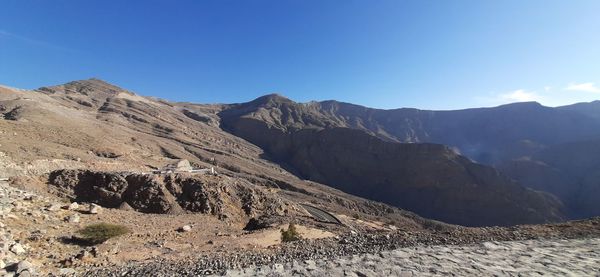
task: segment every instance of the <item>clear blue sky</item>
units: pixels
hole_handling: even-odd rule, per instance
[[[220,0],[210,1],[63,1],[3,0],[0,4],[0,84],[22,88],[33,88],[93,77],[98,77],[141,94],[175,100],[207,103],[247,101],[264,94],[277,92],[297,101],[334,99],[381,108],[412,107],[435,109],[450,109],[493,105],[515,101],[536,100],[548,106],[600,99],[600,1],[490,0],[340,1],[309,0],[239,1]]]

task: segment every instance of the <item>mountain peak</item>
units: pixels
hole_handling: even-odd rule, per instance
[[[54,86],[44,87],[39,88],[38,90],[47,93],[63,93],[67,94],[71,93],[75,93],[87,95],[91,93],[96,94],[100,93],[110,95],[117,95],[120,93],[134,94],[126,90],[113,84],[107,82],[98,78],[93,77],[88,79],[72,81],[64,84]]]
[[[273,94],[269,94],[259,97],[254,100],[249,103],[251,103],[255,105],[278,105],[284,103],[293,103],[295,102],[291,100],[280,94],[274,93]]]

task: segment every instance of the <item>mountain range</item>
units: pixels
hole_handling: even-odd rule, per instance
[[[174,102],[141,96],[97,79],[89,79],[30,91],[0,88],[0,107],[4,140],[0,149],[18,163],[38,159],[64,159],[72,162],[89,161],[103,167],[124,170],[145,170],[159,167],[175,159],[187,159],[199,167],[217,166],[224,172],[260,185],[281,188],[288,198],[317,199],[325,193],[336,200],[328,204],[332,210],[354,208],[371,213],[360,197],[386,203],[428,218],[469,226],[505,225],[551,222],[600,215],[600,157],[600,101],[553,108],[534,103],[517,103],[497,107],[449,111],[431,111],[412,109],[379,110],[335,101],[298,103],[279,95],[267,95],[246,103],[217,105]],[[27,169],[12,167],[15,172]]]

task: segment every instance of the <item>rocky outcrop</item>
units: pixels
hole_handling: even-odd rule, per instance
[[[50,173],[49,183],[58,193],[75,201],[96,203],[105,207],[114,208],[129,206],[138,211],[146,213],[168,213],[195,212],[214,215],[221,219],[227,219],[245,221],[247,217],[254,217],[260,215],[274,215],[295,214],[298,210],[294,205],[259,187],[255,186],[244,180],[218,176],[173,174],[167,175],[135,174],[104,172],[96,172],[85,170],[60,170]]]

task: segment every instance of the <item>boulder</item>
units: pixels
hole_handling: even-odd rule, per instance
[[[48,211],[55,212],[60,210],[61,209],[61,205],[59,204],[52,204],[46,207],[47,212]]]
[[[128,203],[124,201],[119,207],[120,210],[130,211],[134,211],[136,210],[132,208]]]
[[[65,218],[65,222],[66,221],[70,223],[79,223],[80,221],[80,216],[77,214],[73,214],[73,215],[68,216]]]
[[[70,210],[74,211],[75,210],[79,209],[79,204],[76,202],[72,202],[68,207],[67,209]]]
[[[30,262],[24,260],[24,261],[19,262],[16,267],[16,272],[20,277],[23,272],[27,271],[32,274],[34,269],[33,266]]]
[[[185,225],[181,227],[177,230],[180,232],[190,232],[192,229],[193,228],[189,225]]]
[[[15,243],[10,247],[10,251],[17,255],[21,255],[25,253],[26,253],[26,251],[20,243]]]
[[[188,160],[184,159],[181,159],[175,166],[175,171],[182,172],[189,172],[193,170],[193,168]]]
[[[101,211],[101,207],[99,205],[95,204],[90,204],[88,212],[90,214],[97,214]]]

